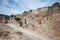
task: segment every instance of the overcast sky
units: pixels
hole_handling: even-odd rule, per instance
[[[17,14],[22,13],[24,11],[32,9],[37,9],[37,8],[49,6],[56,2],[60,2],[60,0],[0,0],[0,14],[8,14],[6,15]]]

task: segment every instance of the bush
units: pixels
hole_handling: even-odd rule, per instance
[[[22,12],[25,13],[27,13],[27,11]]]
[[[11,15],[12,18],[13,16],[16,17],[15,15]]]
[[[18,17],[14,19],[17,21],[21,20],[21,18],[18,18]]]
[[[51,6],[58,6],[59,4],[60,3],[56,2]]]
[[[9,16],[5,16],[5,17],[8,21],[10,17]]]
[[[28,11],[31,12],[32,12],[32,10]]]
[[[23,12],[23,16],[25,16],[29,13],[26,11],[25,11]]]
[[[51,7],[52,6],[47,7],[50,9]]]
[[[55,13],[57,9],[57,11],[60,10],[60,3],[59,2],[55,2],[53,5],[48,7],[48,11],[46,12],[53,12],[53,9]]]
[[[53,7],[59,7],[60,9],[60,3],[59,2],[55,2],[52,6]]]

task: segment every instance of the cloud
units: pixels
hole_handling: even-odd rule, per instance
[[[0,6],[2,4],[2,0],[0,0]]]
[[[0,13],[7,14],[11,15],[9,14],[15,14],[22,13],[24,11],[32,9],[40,8],[41,7],[45,7],[51,5],[55,2],[60,2],[60,0],[0,0]]]
[[[9,15],[12,14],[16,14],[20,13],[20,11],[16,9],[10,9],[5,7],[5,8],[0,7],[0,13]]]
[[[7,0],[8,3],[8,5],[7,5],[10,9],[11,7],[16,7],[16,6],[19,6],[19,4],[13,0]],[[10,7],[9,6],[10,6]]]

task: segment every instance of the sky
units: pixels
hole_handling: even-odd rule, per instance
[[[25,11],[29,11],[28,10],[40,8],[49,6],[56,2],[60,2],[60,0],[0,0],[0,14],[4,14],[8,15],[15,14],[20,14]]]

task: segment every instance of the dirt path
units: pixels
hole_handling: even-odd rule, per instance
[[[22,28],[20,26],[18,27],[15,25],[11,23],[7,23],[9,24],[5,24],[17,31],[20,31],[21,32],[26,36],[30,38],[32,39],[30,40],[44,40],[46,39],[32,32]]]

